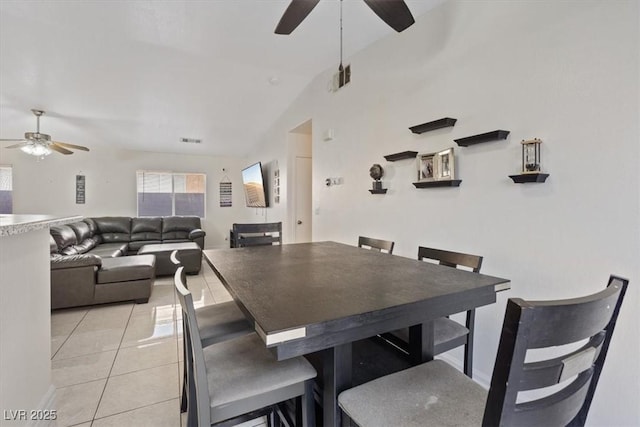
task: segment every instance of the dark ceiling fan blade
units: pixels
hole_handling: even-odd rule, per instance
[[[401,32],[416,22],[404,0],[364,0],[367,5],[386,23],[398,32]]]
[[[64,147],[71,148],[84,151],[90,151],[89,148],[83,146],[72,144],[57,141],[53,141],[52,144],[53,144]]]
[[[16,144],[5,147],[10,149],[13,148],[19,148],[23,146],[28,145],[28,141],[24,140],[23,140],[17,144]],[[18,140],[8,139],[2,139],[1,141],[10,141],[14,142]]]
[[[74,154],[73,153],[73,152],[57,145],[53,144],[49,144],[48,146],[50,149],[66,155]]]
[[[319,0],[292,0],[291,2],[285,11],[276,28],[274,33],[285,35],[291,34],[313,9],[318,4]]]

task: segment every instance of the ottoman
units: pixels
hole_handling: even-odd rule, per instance
[[[137,256],[130,256],[102,259],[102,264],[97,273],[97,277],[94,294],[94,304],[121,301],[133,300],[137,303],[147,303],[150,296],[155,277],[155,258],[151,255],[147,255]]]
[[[138,255],[155,255],[156,259],[156,276],[173,275],[178,267],[170,260],[170,256],[173,251],[178,250],[178,256],[182,264],[185,268],[184,271],[188,274],[198,274],[201,268],[202,258],[202,251],[199,245],[194,242],[183,242],[179,243],[148,244],[141,247],[138,252]]]

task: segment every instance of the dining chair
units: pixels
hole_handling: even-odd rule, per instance
[[[456,321],[446,317],[439,318],[434,321],[434,355],[440,354],[464,345],[464,361],[463,370],[466,375],[472,378],[473,368],[473,349],[475,314],[475,309],[467,310],[465,325],[462,325]],[[484,257],[468,254],[419,246],[418,251],[418,260],[428,259],[438,261],[440,265],[456,268],[460,266],[466,267],[479,274]],[[407,328],[384,334],[381,337],[408,353],[409,332]]]
[[[276,414],[276,405],[296,398],[300,410],[296,413],[297,424],[314,427],[315,423],[315,411],[313,397],[313,380],[316,376],[316,370],[302,357],[296,357],[278,362],[255,332],[206,347],[202,345],[199,324],[191,293],[184,285],[184,267],[180,266],[176,272],[174,280],[178,298],[182,309],[186,332],[184,338],[188,350],[186,354],[185,366],[192,380],[189,384],[189,402],[195,402],[195,411],[189,410],[187,422],[187,426],[232,425],[267,414]]]
[[[243,313],[233,301],[226,302],[200,307],[194,310],[198,322],[201,344],[204,347],[224,341],[252,333],[254,330],[251,324],[247,320]],[[187,391],[188,385],[192,380],[188,376],[188,370],[184,368],[183,381],[183,386],[181,400],[181,412],[187,411],[188,407],[188,395]],[[178,250],[171,252],[170,259],[178,268],[181,264]],[[183,360],[187,360],[187,346],[183,344]],[[182,283],[187,287],[186,276],[183,268]],[[183,319],[183,338],[186,334],[185,331],[184,318]]]
[[[619,312],[629,281],[612,275],[604,291],[580,298],[548,301],[526,301],[515,297],[508,300],[490,388],[488,392],[470,378],[441,360],[435,360],[383,377],[341,393],[338,399],[346,424],[351,420],[363,427],[398,425],[409,427],[429,425],[538,426],[584,426],[604,363]]]
[[[361,236],[359,236],[358,243],[358,247],[364,247],[381,252],[384,251],[383,250],[390,254],[392,254],[395,242],[391,241],[377,239]]]
[[[232,226],[232,247],[238,248],[241,247],[270,245],[277,244],[282,245],[282,222],[276,222],[274,223],[248,223],[250,224],[234,223]]]

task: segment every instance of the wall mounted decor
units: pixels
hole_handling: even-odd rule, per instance
[[[467,147],[471,145],[498,140],[505,140],[511,131],[505,130],[496,130],[490,132],[457,139],[453,140],[460,146]]]
[[[219,184],[219,201],[220,207],[232,207],[232,183],[226,174],[226,171],[223,167],[223,173],[225,173],[222,180]]]
[[[446,127],[451,127],[455,125],[457,119],[453,118],[444,118],[414,126],[409,128],[413,133],[418,134]]]
[[[382,188],[382,183],[380,180],[384,174],[384,171],[381,165],[377,164],[373,164],[369,170],[371,178],[375,179],[374,180],[371,190],[368,190],[373,194],[385,194],[388,190]]]
[[[416,188],[438,187],[451,186],[460,186],[461,180],[455,179],[455,160],[453,147],[440,151],[440,152],[421,154],[417,155],[417,182],[413,183]]]
[[[534,139],[521,141],[522,151],[522,173],[519,175],[510,175],[510,178],[516,183],[527,183],[536,182],[538,183],[545,182],[549,175],[541,173],[541,165],[540,148],[542,141],[535,137]]]
[[[273,190],[274,196],[274,202],[276,203],[280,203],[280,176],[279,169],[276,169],[274,172]]]
[[[86,184],[85,176],[83,175],[76,175],[76,204],[85,204],[85,194],[86,188],[85,184]]]
[[[419,152],[413,151],[406,151],[402,152],[383,156],[387,161],[394,162],[400,160],[412,158],[415,158],[418,153]]]

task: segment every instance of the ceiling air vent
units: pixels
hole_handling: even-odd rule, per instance
[[[197,144],[201,144],[203,140],[194,138],[188,138],[182,137],[181,139],[180,137],[180,142],[186,143]]]

